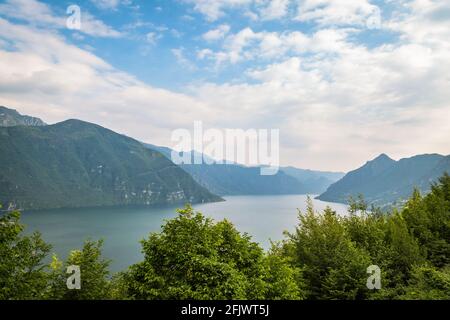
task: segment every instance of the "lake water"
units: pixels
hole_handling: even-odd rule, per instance
[[[149,208],[141,209],[117,208],[54,210],[22,213],[22,221],[27,227],[27,233],[37,230],[41,232],[45,241],[53,245],[53,252],[57,253],[60,258],[65,258],[70,250],[80,248],[86,239],[104,239],[103,255],[112,261],[110,269],[114,272],[126,269],[130,265],[142,260],[141,247],[139,241],[147,236],[150,232],[159,231],[165,219],[176,217],[176,207],[171,208]],[[211,203],[195,205],[195,209],[216,220],[221,220],[226,218],[235,224],[239,231],[249,233],[255,241],[260,243],[266,250],[269,246],[269,239],[276,240],[283,240],[283,231],[293,231],[298,222],[298,213],[297,209],[304,210],[306,206],[306,195],[282,195],[280,196],[233,196],[225,197],[226,202]],[[328,205],[339,214],[346,214],[347,206],[343,204],[329,203],[317,200],[313,200],[316,210],[322,210]]]

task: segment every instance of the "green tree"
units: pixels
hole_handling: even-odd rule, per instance
[[[65,262],[60,261],[54,254],[51,266],[52,271],[51,275],[49,299],[71,300],[89,300],[112,299],[112,290],[110,282],[110,274],[108,268],[110,262],[102,258],[102,254],[101,249],[104,241],[86,241],[81,250],[72,250]],[[66,273],[68,266],[78,266],[80,269],[81,289],[67,289],[67,280],[70,275]]]
[[[411,234],[405,221],[401,213],[394,210],[387,220],[385,240],[387,250],[384,256],[380,267],[382,271],[382,290],[374,295],[374,298],[389,299],[396,299],[403,291],[403,287],[411,276],[412,269],[417,266],[422,265],[425,261],[421,248],[416,238]]]
[[[215,223],[194,210],[189,205],[180,211],[177,218],[167,221],[160,233],[151,233],[148,239],[142,241],[144,257],[144,261],[132,266],[124,278],[128,286],[127,291],[129,296],[136,299],[264,299],[269,291],[271,299],[293,297],[295,289],[284,283],[279,278],[277,286],[287,286],[287,292],[267,286],[266,281],[270,278],[268,272],[286,272],[289,278],[294,277],[293,272],[284,264],[282,259],[277,260],[274,255],[267,259],[258,244],[254,243],[248,235],[239,233],[231,223],[226,220]]]
[[[433,184],[430,193],[423,198],[417,190],[413,194],[411,198],[407,203],[402,213],[409,228],[412,233],[417,239],[428,259],[434,266],[441,268],[450,264],[450,177],[447,173],[442,176],[437,183]]]
[[[362,197],[350,201],[349,216],[340,217],[328,207],[321,213],[316,212],[309,197],[305,214],[299,211],[299,223],[294,233],[290,234],[281,243],[274,243],[267,253],[245,233],[240,233],[231,222],[224,220],[217,223],[188,206],[180,210],[177,218],[167,221],[160,233],[153,233],[141,241],[145,260],[110,278],[108,269],[109,263],[101,254],[102,241],[86,241],[82,249],[72,251],[63,263],[54,254],[50,265],[43,263],[52,248],[43,241],[40,233],[24,236],[19,211],[7,212],[0,217],[0,299],[63,299],[78,300],[103,299],[335,299],[450,299],[450,177],[446,174],[432,187],[429,195],[423,196],[416,190],[403,208],[386,213],[374,208],[369,209]],[[372,264],[381,268],[382,289],[374,292],[366,289],[367,269]],[[81,290],[68,290],[66,283],[69,276],[65,270],[72,265],[79,266],[81,271]]]
[[[386,240],[387,224],[387,218],[383,215],[379,215],[377,211],[369,211],[364,210],[357,213],[349,209],[349,216],[341,220],[352,242],[369,254],[373,264],[378,265],[381,269],[386,263],[386,258],[389,254],[389,247]]]
[[[283,250],[281,244],[272,243],[272,247],[264,259],[264,264],[266,268],[265,273],[264,280],[266,284],[266,288],[265,299],[272,300],[300,300],[305,298],[304,290],[305,288],[301,270],[290,263],[289,259],[283,254]]]
[[[450,268],[439,270],[433,267],[422,266],[414,268],[412,272],[412,276],[409,281],[408,285],[405,289],[405,293],[399,297],[399,299],[410,300],[450,300]]]
[[[299,213],[300,222],[294,233],[288,235],[290,240],[286,246],[286,251],[291,257],[296,266],[302,270],[307,287],[307,297],[311,299],[357,299],[364,298],[367,293],[366,282],[367,277],[366,270],[371,264],[369,255],[354,244],[340,219],[329,207],[321,214],[314,211],[311,199],[308,199],[307,210],[305,214]]]
[[[36,232],[29,236],[25,236],[22,234],[24,227],[20,222],[20,213],[16,211],[6,213],[0,217],[0,299],[41,299],[45,297],[47,287],[48,275],[46,272],[46,266],[43,261],[50,251],[52,247],[43,241],[40,234]]]

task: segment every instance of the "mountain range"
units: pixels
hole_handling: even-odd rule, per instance
[[[70,120],[48,126],[38,118],[22,115],[15,110],[0,107],[0,151],[2,155],[0,162],[0,203],[4,206],[14,203],[22,209],[36,209],[130,205],[157,205],[187,202],[205,202],[222,200],[219,196],[232,195],[301,194],[310,193],[319,194],[318,190],[327,186],[338,179],[341,173],[325,173],[293,168],[283,168],[274,176],[261,176],[259,167],[247,167],[239,164],[187,165],[176,166],[170,159],[171,149],[142,143],[94,124],[76,120]]]
[[[41,119],[24,115],[19,114],[16,110],[10,109],[0,105],[0,127],[8,127],[21,125],[28,126],[42,126],[46,125]]]
[[[292,167],[280,168],[277,174],[270,176],[264,176],[260,175],[260,167],[250,167],[237,164],[223,164],[219,163],[205,164],[180,164],[180,167],[190,174],[197,182],[212,192],[221,196],[232,195],[251,195],[284,194],[318,194],[326,190],[328,186],[342,177],[345,173],[325,172],[300,169]],[[171,157],[172,149],[165,147],[157,146],[149,144],[144,144],[149,148],[160,152],[170,159]],[[195,154],[206,159],[207,155],[197,153],[196,151],[190,151],[191,163]]]
[[[6,206],[12,203],[23,209],[36,209],[134,205],[159,205],[221,201],[221,196],[234,195],[301,194],[321,194],[317,198],[324,201],[347,203],[349,198],[362,194],[367,202],[379,206],[397,205],[410,196],[415,187],[427,194],[431,183],[435,181],[445,172],[450,172],[450,157],[437,154],[420,155],[395,161],[383,153],[359,168],[348,173],[307,170],[293,167],[281,167],[278,173],[272,176],[260,176],[260,167],[250,167],[238,164],[174,164],[171,160],[172,149],[143,143],[94,124],[77,120],[69,120],[48,126],[38,118],[22,115],[11,109],[0,106],[0,204]]]
[[[324,193],[316,198],[325,201],[346,203],[350,197],[356,197],[361,194],[367,202],[381,207],[401,204],[405,199],[409,198],[415,187],[423,193],[430,192],[430,184],[434,182],[446,172],[450,173],[450,156],[445,156],[437,154],[427,154],[419,155],[395,161],[385,154],[382,154],[361,167],[348,173],[340,180],[331,185]]]
[[[319,194],[327,190],[328,187],[333,183],[341,179],[346,173],[340,172],[319,171],[307,169],[303,169],[292,167],[282,167],[281,171],[295,178],[302,183],[305,188],[307,194]]]
[[[69,120],[57,124],[45,126],[17,126],[0,128],[0,202],[4,207],[12,203],[23,209],[36,209],[136,205],[160,205],[190,202],[195,203],[223,200],[198,184],[191,176],[160,153],[144,147],[140,142],[94,124],[76,120]]]

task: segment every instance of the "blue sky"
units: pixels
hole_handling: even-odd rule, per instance
[[[74,3],[80,7],[82,16],[86,11],[122,35],[115,37],[100,37],[87,35],[73,30],[62,29],[61,33],[67,37],[67,41],[74,45],[86,48],[121,70],[127,71],[149,84],[173,90],[183,90],[184,85],[198,81],[212,81],[218,83],[244,81],[249,81],[243,74],[247,69],[273,63],[276,59],[260,59],[217,67],[215,62],[198,58],[198,52],[202,49],[220,50],[221,41],[205,41],[205,33],[216,30],[227,30],[226,34],[236,33],[248,27],[255,32],[291,32],[298,31],[311,36],[319,27],[310,21],[304,22],[293,19],[297,9],[292,2],[287,5],[285,17],[291,18],[266,20],[261,18],[254,18],[250,14],[258,15],[266,7],[250,2],[248,6],[237,6],[232,10],[224,5],[220,17],[211,19],[208,14],[195,9],[193,2],[180,0],[124,1],[117,0],[96,1],[86,0],[84,1],[45,1],[53,10],[55,15],[67,16],[66,9]],[[352,41],[371,47],[393,42],[397,39],[398,33],[384,30],[361,28],[352,35]],[[382,5],[381,15],[389,16],[394,6]],[[290,53],[282,58],[294,55]]]
[[[0,8],[0,103],[24,113],[40,117],[51,123],[74,117],[97,123],[146,142],[171,146],[170,133],[177,128],[191,128],[194,120],[202,120],[208,128],[280,128],[281,164],[315,169],[350,170],[381,153],[387,153],[396,159],[420,153],[449,153],[450,49],[450,4],[444,0],[350,0],[342,1],[320,0],[95,0],[75,1],[1,0]],[[71,30],[66,27],[67,7],[75,4],[81,9],[81,30]]]
[[[78,38],[79,33],[68,30],[64,33],[73,44],[94,49],[96,54],[121,70],[125,70],[152,85],[180,91],[185,85],[197,81],[212,81],[218,83],[233,81],[250,81],[241,75],[248,69],[273,63],[275,59],[261,59],[218,67],[211,61],[197,58],[200,49],[220,50],[222,41],[205,41],[205,34],[211,31],[218,30],[231,34],[250,27],[254,32],[288,32],[299,31],[311,36],[319,27],[310,21],[304,22],[293,19],[298,9],[293,2],[289,2],[283,19],[274,19],[268,20],[252,17],[251,14],[258,15],[267,5],[249,2],[248,6],[222,7],[221,15],[217,18],[196,8],[193,2],[180,0],[126,1],[103,1],[97,2],[88,0],[75,2],[65,1],[46,1],[62,16],[68,6],[75,3],[82,9],[91,13],[124,35],[116,38],[100,39],[96,37]],[[398,36],[396,32],[377,29],[360,28],[352,37],[352,41],[372,47],[395,42]],[[381,18],[390,16],[394,9],[400,10],[400,7],[378,1],[381,5]],[[352,27],[343,23],[342,27]]]

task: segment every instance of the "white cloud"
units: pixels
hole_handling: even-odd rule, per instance
[[[370,0],[345,0],[341,1],[331,0],[212,0],[182,0],[187,3],[193,5],[194,10],[204,15],[207,21],[213,22],[224,17],[228,11],[234,10],[234,13],[239,13],[254,21],[259,20],[264,21],[286,19],[292,19],[304,22],[313,22],[325,26],[365,26],[369,28],[381,28],[381,12],[379,7],[371,3]]]
[[[61,27],[65,26],[66,17],[60,17],[54,16],[52,11],[49,6],[41,2],[34,0],[6,0],[5,3],[0,4],[0,15],[14,18],[31,22],[36,23],[51,25]]]
[[[258,82],[254,84],[208,84],[192,87],[192,94],[203,102],[217,106],[221,110],[226,110],[223,121],[229,120],[229,125],[248,127],[280,128],[282,159],[300,166],[348,170],[360,165],[369,158],[385,151],[395,157],[403,157],[419,153],[434,152],[449,153],[448,143],[450,112],[450,94],[448,90],[450,65],[425,48],[414,45],[406,45],[397,48],[387,47],[371,51],[361,47],[355,47],[342,52],[340,57],[289,58],[284,61],[248,71],[247,75]]]
[[[173,28],[173,29],[170,30],[171,35],[175,38],[181,38],[183,36],[183,32],[181,32],[178,30]]]
[[[386,22],[385,27],[400,33],[400,42],[369,48],[353,41],[351,36],[356,30],[323,26],[335,24],[364,23],[361,19],[340,20],[341,14],[330,15],[324,21],[317,12],[316,19],[320,26],[313,34],[305,34],[297,31],[287,32],[256,32],[249,28],[227,36],[221,49],[215,52],[206,47],[198,52],[199,58],[212,59],[218,63],[238,63],[251,60],[256,64],[245,72],[252,82],[245,79],[222,84],[207,83],[191,87],[191,94],[201,101],[225,110],[222,121],[244,127],[272,127],[281,128],[282,160],[302,166],[348,170],[362,164],[369,158],[385,152],[397,158],[423,153],[439,152],[449,154],[450,118],[450,32],[446,17],[450,15],[450,5],[443,1],[416,0],[407,3],[408,13]],[[359,11],[351,9],[350,13]]]
[[[94,4],[98,7],[98,8],[103,9],[115,10],[121,3],[126,2],[127,5],[131,4],[131,1],[112,0],[89,0]]]
[[[155,32],[150,32],[146,34],[145,38],[148,43],[152,45],[156,45],[157,41],[162,38],[162,35]]]
[[[308,21],[320,23],[311,34],[298,31],[273,32],[244,28],[238,32],[224,35],[223,43],[217,51],[207,47],[197,49],[198,59],[210,59],[221,65],[253,61],[242,77],[225,83],[196,83],[189,86],[184,94],[154,88],[115,68],[92,53],[69,44],[53,30],[43,29],[32,25],[22,26],[0,19],[0,104],[17,108],[20,112],[41,117],[48,122],[77,118],[92,121],[147,142],[170,146],[170,130],[177,128],[191,128],[194,120],[204,120],[205,127],[232,128],[280,128],[282,163],[311,168],[349,170],[382,152],[398,158],[420,153],[432,152],[449,153],[450,119],[450,36],[446,17],[448,5],[445,1],[418,0],[409,2],[404,7],[409,11],[385,23],[385,27],[400,33],[400,41],[371,48],[351,40],[355,30],[338,27],[340,14],[332,15],[324,20],[318,15]],[[189,62],[187,49],[181,47],[171,51],[179,63]],[[53,16],[40,9],[40,20],[52,21]],[[327,3],[315,9],[327,9]],[[351,14],[360,11],[347,9]],[[219,5],[220,13],[226,8]]]
[[[10,17],[29,22],[29,23],[40,26],[45,26],[59,29],[66,28],[66,21],[69,16],[64,14],[56,15],[47,4],[45,4],[36,0],[7,0],[6,2],[0,5],[0,16]],[[120,32],[107,25],[93,16],[88,11],[81,10],[81,29],[77,31],[93,36],[100,37],[119,37],[123,35]]]
[[[247,6],[252,3],[253,0],[213,0],[215,1],[207,0],[184,0],[184,2],[189,3],[194,5],[194,9],[204,15],[208,21],[215,21],[220,18],[224,15],[224,11],[231,8],[241,8]]]
[[[149,86],[129,75],[114,68],[106,62],[89,52],[66,43],[63,38],[53,33],[28,26],[16,25],[0,18],[0,38],[14,44],[15,50],[11,51],[0,46],[0,104],[18,109],[23,113],[38,116],[50,123],[73,118],[94,122],[144,141],[170,145],[170,130],[181,127],[190,127],[194,120],[211,117],[211,110],[205,105],[188,96]]]
[[[404,4],[404,6],[409,12],[406,18],[396,19],[389,24],[389,28],[395,31],[401,32],[405,40],[416,43],[420,43],[431,48],[439,48],[445,46],[450,49],[450,30],[448,21],[450,20],[450,3],[449,1],[413,0]]]
[[[81,12],[81,28],[79,31],[87,34],[92,36],[101,37],[105,37],[116,38],[121,37],[124,35],[118,31],[107,25],[100,20],[97,19],[88,12]]]
[[[330,25],[360,25],[358,26],[367,25],[368,21],[380,12],[380,8],[375,5],[370,3],[369,0],[347,0],[343,1],[327,0],[299,0],[297,16],[296,19],[300,21],[307,22],[312,21],[321,25],[329,26]]]
[[[226,24],[222,24],[215,29],[213,29],[205,33],[204,33],[202,37],[207,41],[214,41],[219,40],[224,38],[226,34],[230,31],[230,26]]]
[[[185,49],[181,47],[181,48],[172,49],[171,51],[172,53],[175,57],[178,63],[183,67],[187,69],[192,71],[197,69],[196,68],[195,65],[187,58],[185,56]]]
[[[258,2],[262,2],[263,6],[260,8],[259,13],[261,17],[262,20],[273,20],[282,18],[288,14],[288,8],[290,1],[291,0],[264,0]]]
[[[297,54],[311,52],[331,53],[343,50],[349,45],[346,41],[346,37],[352,30],[321,29],[312,35],[307,35],[299,31],[275,32],[255,32],[250,28],[247,27],[235,34],[231,34],[226,37],[220,50],[215,52],[210,49],[203,49],[198,51],[198,58],[203,59],[211,59],[218,65],[229,63],[233,64],[248,60],[268,60],[278,58],[282,58],[288,53]]]
[[[255,21],[260,19],[265,20],[273,20],[282,18],[286,16],[288,12],[288,7],[291,0],[213,0],[215,1],[207,0],[183,0],[185,2],[193,5],[195,10],[205,16],[206,20],[213,22],[225,16],[226,11],[233,10],[238,10],[245,16]]]

